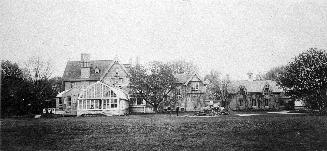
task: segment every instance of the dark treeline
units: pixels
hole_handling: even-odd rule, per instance
[[[42,61],[38,58],[32,58],[26,63],[26,67],[21,67],[16,63],[8,61],[2,61],[1,64],[1,117],[10,116],[16,116],[30,114],[37,114],[41,113],[46,104],[46,100],[54,98],[58,92],[62,90],[62,80],[58,77],[50,78],[51,73],[50,66],[48,66],[46,62]]]

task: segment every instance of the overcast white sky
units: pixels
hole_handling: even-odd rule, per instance
[[[91,54],[91,59],[114,59],[114,55],[118,55],[123,63],[128,63],[129,58],[140,56],[142,62],[147,62],[153,60],[167,61],[177,59],[192,61],[199,65],[202,75],[207,74],[210,70],[214,69],[226,74],[230,74],[232,79],[245,79],[247,72],[251,71],[255,73],[264,72],[275,66],[286,64],[295,56],[311,47],[327,49],[327,0],[256,0],[252,1],[238,0],[156,0],[61,0],[0,0],[0,44],[1,58],[18,62],[22,62],[32,56],[41,56],[45,59],[50,59],[54,66],[56,76],[62,76],[67,60],[80,60],[80,53],[86,52]]]

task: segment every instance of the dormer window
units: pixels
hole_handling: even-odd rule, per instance
[[[246,90],[245,86],[241,86],[240,85],[239,90],[240,95],[246,95]]]
[[[269,95],[270,93],[270,89],[268,84],[267,83],[264,87],[263,91],[263,95]]]
[[[100,70],[97,66],[94,71],[96,74],[100,73]]]

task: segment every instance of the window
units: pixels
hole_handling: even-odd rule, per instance
[[[103,100],[103,109],[117,108],[118,104],[117,99],[107,99]]]
[[[83,105],[82,107],[83,103],[82,105],[83,100],[78,100],[78,104],[79,104],[78,108],[81,109],[83,109]]]
[[[246,90],[244,86],[240,86],[239,90],[240,89],[239,91],[240,95],[246,95]]]
[[[105,100],[103,100],[103,109],[108,109],[110,104],[109,100],[107,99]]]
[[[111,89],[111,97],[116,97],[116,95]]]
[[[268,83],[267,86],[266,84],[263,90],[263,95],[270,95],[270,91]]]
[[[81,64],[82,67],[89,67],[89,62],[85,61],[82,61]]]
[[[136,98],[130,98],[130,104],[134,105],[135,103],[136,105]]]
[[[143,105],[144,103],[143,104],[144,99],[143,98],[134,96],[133,98],[130,98],[130,104],[133,105]]]
[[[111,99],[111,103],[110,101],[111,105],[111,108],[117,108],[118,105],[117,100],[118,99]]]
[[[191,87],[192,91],[196,91],[199,90],[199,84],[200,83],[196,82],[192,84],[192,89]]]
[[[176,95],[181,95],[181,91],[178,87],[176,90]]]
[[[79,102],[79,109],[100,109],[101,107],[101,100],[79,100],[78,104]]]
[[[269,99],[264,99],[264,106],[270,106],[268,105]]]
[[[87,103],[86,109],[90,109],[91,107],[91,100],[86,100],[86,105]]]
[[[250,99],[252,100],[252,106],[257,106],[256,100],[254,98]]]
[[[71,106],[71,97],[69,95],[67,98],[67,106]]]
[[[83,106],[82,104],[84,110],[85,108],[86,110],[86,106],[87,108],[86,100],[83,100]]]
[[[243,106],[243,99],[239,99],[239,105],[242,106]]]
[[[94,109],[99,109],[99,100],[94,100]]]
[[[137,98],[137,103],[136,101],[137,105],[142,105],[143,103],[143,99],[141,98]]]
[[[108,92],[105,92],[104,97],[109,97],[110,95],[110,91],[106,91]]]
[[[97,67],[96,66],[94,71],[97,75],[97,73],[100,73],[100,69]]]

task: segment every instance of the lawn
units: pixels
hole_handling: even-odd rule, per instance
[[[234,115],[225,115],[217,117],[184,117],[166,114],[151,114],[147,115],[137,115],[105,117],[73,117],[30,119],[1,119],[1,150],[327,150],[327,116],[292,115],[283,115],[271,114],[242,117]]]

